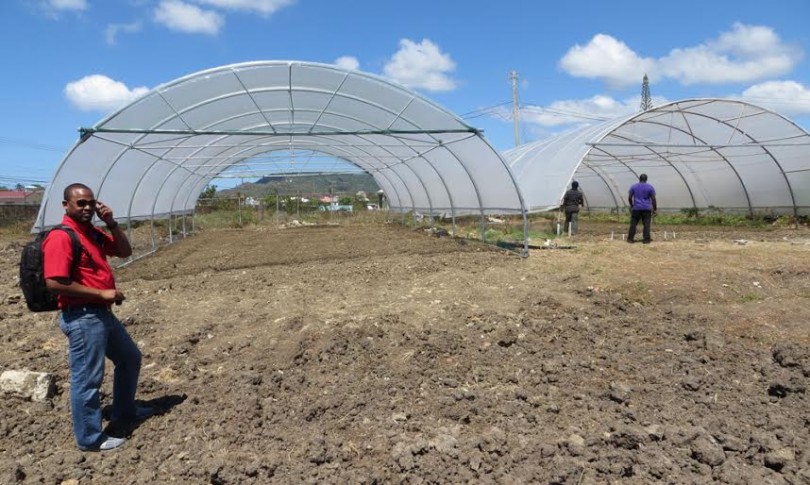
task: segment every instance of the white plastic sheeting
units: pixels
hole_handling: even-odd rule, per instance
[[[123,220],[146,220],[193,212],[197,198],[209,182],[235,164],[275,151],[315,151],[345,160],[370,173],[386,195],[393,211],[450,216],[515,213],[525,215],[522,198],[507,163],[476,130],[424,97],[381,78],[356,71],[346,71],[331,65],[289,61],[267,61],[231,65],[196,73],[162,85],[87,130],[59,166],[45,194],[34,230],[59,224],[63,214],[61,204],[63,187],[75,182],[84,183]]]
[[[627,190],[645,172],[657,191],[658,208],[663,210],[710,209],[753,214],[762,212],[799,215],[810,214],[810,135],[803,129],[779,114],[742,101],[721,99],[693,99],[675,102],[624,118],[603,122],[541,141],[520,146],[504,153],[521,188],[528,211],[543,211],[558,207],[562,196],[572,180],[577,180],[585,195],[587,207],[594,210],[621,210],[627,207]]]

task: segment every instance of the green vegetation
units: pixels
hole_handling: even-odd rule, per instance
[[[194,223],[196,228],[200,229],[213,228],[238,228],[257,223],[257,219],[255,211],[249,210],[243,210],[241,215],[237,211],[225,209],[221,209],[203,213],[199,211],[195,216]],[[190,220],[185,223],[190,230]]]
[[[237,198],[224,198],[219,195],[213,199],[199,201],[195,221],[198,228],[242,227],[251,224],[291,222],[294,218],[301,222],[318,223],[345,221],[354,223],[396,221],[413,228],[441,228],[453,235],[453,222],[451,218],[427,217],[416,217],[412,214],[403,214],[384,211],[367,211],[367,202],[355,196],[342,195],[338,203],[342,206],[351,206],[353,211],[325,211],[326,205],[314,198],[309,198],[305,201],[296,196],[270,194],[261,199],[262,207],[237,207]],[[688,225],[760,228],[793,224],[793,218],[784,216],[777,217],[766,214],[751,216],[725,214],[720,211],[695,217],[689,210],[679,213],[663,213],[656,217],[656,225]],[[484,240],[488,243],[520,244],[523,240],[523,220],[519,215],[507,216],[498,216],[496,221],[488,220],[485,224]],[[528,236],[531,244],[542,244],[547,240],[557,239],[556,228],[558,220],[557,212],[529,215]],[[481,216],[459,216],[455,222],[455,236],[481,240]],[[629,214],[583,213],[579,214],[581,225],[592,221],[625,225],[629,222]],[[373,198],[368,203],[377,203]]]
[[[692,225],[738,227],[764,227],[772,225],[787,225],[793,223],[793,218],[789,216],[776,216],[768,214],[741,215],[724,213],[718,209],[708,210],[697,215],[695,209],[682,209],[680,213],[663,213],[659,212],[655,219],[655,223],[661,225]],[[582,212],[580,216],[580,221],[627,223],[629,219],[629,214],[603,213],[592,213]]]
[[[212,184],[213,185],[208,185],[201,193],[199,197],[201,199],[212,199],[216,196],[216,192],[217,186]]]
[[[348,217],[357,219],[364,214],[372,215],[371,219],[379,219],[375,214],[382,211],[368,211],[369,202],[357,195],[339,197],[340,211],[329,211],[329,204],[322,203],[318,198],[302,197],[291,195],[268,195],[261,199],[254,205],[246,205],[244,197],[225,197],[221,193],[212,198],[199,199],[195,216],[195,225],[200,228],[233,228],[266,222],[284,223],[296,219],[301,222],[324,223]],[[392,215],[388,212],[383,210],[382,220]]]
[[[278,194],[282,196],[301,194],[305,196],[332,194],[349,194],[353,196],[359,191],[365,191],[371,199],[379,189],[373,178],[369,174],[364,173],[360,174],[336,174],[288,177],[283,176],[265,177],[254,183],[244,183],[232,189],[228,189],[217,192],[217,195],[225,197],[240,195],[261,199],[269,195]]]
[[[29,220],[24,220],[22,221],[14,221],[4,224],[0,224],[0,237],[14,239],[23,239],[32,237],[31,230],[33,222]]]
[[[292,215],[306,214],[319,211],[321,204],[318,199],[312,198],[306,198],[294,196],[283,196],[269,195],[261,200],[267,213],[274,214],[277,207],[279,211]]]

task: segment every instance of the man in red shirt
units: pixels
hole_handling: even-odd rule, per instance
[[[105,355],[115,364],[111,421],[128,422],[146,418],[153,413],[153,409],[135,406],[135,396],[141,363],[141,352],[110,308],[114,304],[120,304],[125,298],[122,292],[116,288],[113,274],[106,256],[128,257],[133,252],[125,233],[115,220],[111,208],[95,200],[92,190],[82,184],[70,184],[64,191],[63,206],[66,214],[61,223],[76,232],[82,246],[82,254],[78,265],[73,264],[72,242],[69,234],[61,230],[52,230],[43,243],[44,273],[48,289],[56,293],[60,312],[60,328],[68,339],[70,371],[70,397],[74,434],[79,448],[86,451],[111,450],[123,444],[125,439],[109,436],[103,432],[100,393],[104,373]],[[93,226],[92,219],[95,214],[106,224],[110,235]]]

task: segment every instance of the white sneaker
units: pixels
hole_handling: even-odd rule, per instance
[[[109,451],[119,447],[123,445],[126,441],[126,439],[107,436],[102,442],[99,446],[99,451]]]

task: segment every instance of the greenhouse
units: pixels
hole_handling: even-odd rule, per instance
[[[448,218],[455,234],[457,216],[471,216],[480,221],[481,239],[485,239],[488,215],[514,215],[522,222],[524,254],[528,247],[528,213],[555,210],[571,180],[577,180],[584,192],[587,210],[620,212],[626,209],[627,189],[645,172],[657,190],[659,210],[695,212],[714,210],[729,212],[810,215],[810,134],[774,112],[737,100],[701,99],[678,101],[616,120],[607,121],[500,153],[494,149],[478,130],[421,95],[377,76],[329,65],[294,61],[262,61],[225,66],[195,73],[160,86],[89,128],[81,129],[81,136],[57,169],[45,193],[33,231],[58,225],[62,217],[62,188],[74,182],[84,183],[125,222],[164,220],[193,214],[200,194],[213,181],[249,168],[253,176],[338,173],[348,170],[371,175],[395,214]]]
[[[587,210],[620,211],[627,209],[627,190],[645,172],[656,189],[659,210],[699,212],[710,210],[749,214],[784,214],[797,216],[810,214],[810,135],[799,126],[777,113],[742,101],[723,99],[693,99],[675,102],[627,117],[589,126],[545,140],[520,146],[504,153],[520,186],[529,211],[538,212],[557,208],[564,193],[572,180],[578,181],[584,193]]]
[[[284,160],[264,166],[264,175],[295,173],[313,169],[301,167],[302,154],[323,153],[370,174],[385,194],[392,212],[446,217],[454,221],[458,215],[476,216],[484,223],[486,214],[517,214],[526,217],[522,197],[507,163],[477,130],[422,96],[379,77],[330,65],[291,61],[268,61],[230,65],[196,73],[160,86],[81,133],[80,139],[60,164],[45,194],[34,230],[57,225],[62,219],[62,188],[77,181],[93,189],[97,198],[114,208],[121,221],[156,220],[193,212],[200,193],[209,183],[236,167],[274,152],[284,153]],[[336,166],[322,163],[317,170],[328,172]]]

